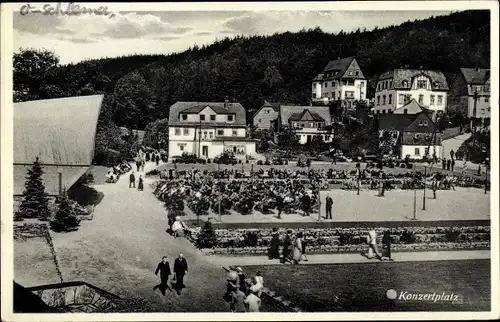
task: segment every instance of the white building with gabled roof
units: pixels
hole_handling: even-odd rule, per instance
[[[225,153],[233,155],[237,158],[244,159],[247,155],[256,156],[255,140],[247,138],[247,129],[245,109],[240,103],[231,103],[227,102],[177,102],[170,107],[169,116],[169,148],[168,150],[169,160],[180,156],[184,153],[193,154],[201,158],[208,159],[212,159]]]

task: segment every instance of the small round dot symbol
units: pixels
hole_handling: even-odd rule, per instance
[[[395,300],[397,296],[397,292],[393,289],[389,289],[386,293],[387,298],[393,300],[394,298]]]

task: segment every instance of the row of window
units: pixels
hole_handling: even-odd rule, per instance
[[[332,98],[334,101],[336,98],[335,92],[325,92],[327,93],[322,93],[321,98]],[[345,91],[345,99],[355,99],[354,91]],[[317,97],[316,93],[312,93],[313,97],[313,98],[317,98]],[[341,93],[339,90],[338,95],[339,100],[341,97]],[[361,94],[363,94],[362,92]]]
[[[339,82],[342,86],[354,86],[354,80],[341,80],[343,81]],[[331,82],[331,87],[335,88],[336,86],[336,82],[334,81]],[[362,88],[364,87],[365,83],[364,81],[360,83],[359,87]],[[325,82],[324,85],[325,88],[329,87],[328,86],[328,82]]]
[[[325,73],[325,77],[330,77],[337,76],[339,72],[337,71],[335,72],[329,72]],[[359,71],[355,71],[353,74],[353,71],[349,71],[348,74],[349,76],[353,76],[354,74],[359,77],[360,73]]]
[[[476,92],[480,93],[484,91],[484,92],[489,93],[490,91],[490,86],[488,85],[480,86],[475,86],[469,85],[470,88]]]
[[[202,121],[206,121],[206,115],[204,114],[200,114],[199,116],[199,120]],[[234,120],[234,116],[232,115],[227,115],[227,120],[228,122],[232,122]],[[183,121],[187,121],[188,119],[188,115],[183,113],[181,117]],[[212,121],[216,121],[216,115],[212,114],[213,115],[209,115],[209,120]]]
[[[386,81],[382,81],[378,83],[377,87],[377,91],[379,91],[387,89],[392,89],[393,87],[393,82],[392,80],[388,80]],[[416,83],[417,89],[427,89],[428,87],[428,81],[424,79],[425,80],[417,80],[417,85]],[[402,82],[402,86],[404,87],[408,87],[408,82],[407,80],[403,80]]]
[[[412,99],[412,95],[410,94],[399,94],[399,100],[400,102],[404,102],[404,104],[408,103]],[[377,95],[377,105],[385,105],[386,103],[386,95]],[[443,95],[437,95],[437,105],[443,105]],[[421,94],[418,97],[418,103],[420,104],[424,104],[424,96],[425,95]],[[435,95],[430,95],[430,105],[435,105]],[[388,100],[387,104],[392,104],[392,94],[388,94]],[[382,99],[382,104],[381,101],[381,97]]]
[[[324,122],[290,122],[292,123],[292,127],[297,128],[315,128],[319,129],[323,127],[324,126]]]
[[[181,128],[175,128],[175,136],[181,136],[181,134],[182,132],[184,136],[190,135],[191,132],[189,128],[183,128],[181,131]],[[213,138],[213,131],[204,131],[198,130],[198,134],[201,135],[202,133],[205,138],[210,137],[208,138]],[[217,132],[217,136],[224,136],[224,130],[222,129],[218,129]],[[237,136],[238,134],[236,129],[233,129],[232,132],[232,136]]]

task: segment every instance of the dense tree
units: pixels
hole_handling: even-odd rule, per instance
[[[278,143],[279,146],[289,148],[297,147],[299,143],[299,138],[296,134],[295,130],[292,128],[284,128],[278,135],[277,139]]]
[[[490,54],[490,12],[485,10],[459,12],[418,21],[409,21],[397,26],[391,26],[370,31],[357,30],[349,33],[344,31],[334,34],[325,33],[319,28],[262,36],[223,38],[208,46],[195,46],[183,52],[167,55],[138,55],[85,61],[77,64],[59,66],[57,58],[52,52],[34,56],[33,51],[24,51],[15,55],[14,82],[17,100],[39,99],[41,87],[53,85],[59,88],[51,87],[45,89],[44,94],[75,96],[90,92],[88,84],[98,93],[105,93],[117,98],[110,115],[117,125],[142,129],[153,120],[168,117],[168,107],[177,101],[222,101],[226,95],[243,104],[249,117],[265,100],[292,104],[309,104],[311,92],[311,80],[322,71],[328,61],[340,57],[355,56],[367,79],[367,97],[373,97],[376,76],[389,69],[403,67],[437,69],[442,71],[450,82],[460,67],[478,67],[489,68]],[[47,58],[40,68],[33,68],[32,57],[36,60]],[[36,72],[32,75],[28,72],[30,68]],[[140,115],[139,125],[135,115]]]
[[[146,126],[143,141],[143,145],[157,149],[158,148],[166,149],[167,148],[166,144],[168,143],[168,119],[161,119],[150,123]],[[158,142],[160,142],[160,147],[158,146]]]
[[[63,232],[76,230],[80,223],[80,220],[77,215],[75,209],[73,205],[65,193],[58,197],[59,206],[54,218],[51,220],[50,225],[51,229],[57,232]]]
[[[44,172],[39,161],[39,158],[37,157],[31,169],[28,170],[25,185],[25,189],[23,193],[23,199],[20,206],[19,213],[23,218],[38,218],[42,220],[48,220],[50,213],[48,206],[48,196],[45,190],[42,177]]]
[[[59,63],[59,57],[52,52],[47,50],[39,50],[30,48],[26,49],[21,48],[20,52],[14,54],[13,61],[13,88],[15,101],[24,101],[39,98],[39,92],[42,87],[51,86],[57,86],[54,84],[49,84],[49,81],[55,73]],[[58,97],[60,97],[60,88],[54,91],[50,90],[47,94],[54,94]]]
[[[137,129],[142,128],[147,124],[155,105],[152,91],[150,90],[143,77],[137,70],[124,76],[117,82],[114,94],[116,106],[114,117],[118,124],[126,124]]]

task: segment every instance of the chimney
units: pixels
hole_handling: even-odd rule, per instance
[[[229,104],[229,100],[227,96],[225,98],[224,107],[227,111]]]

